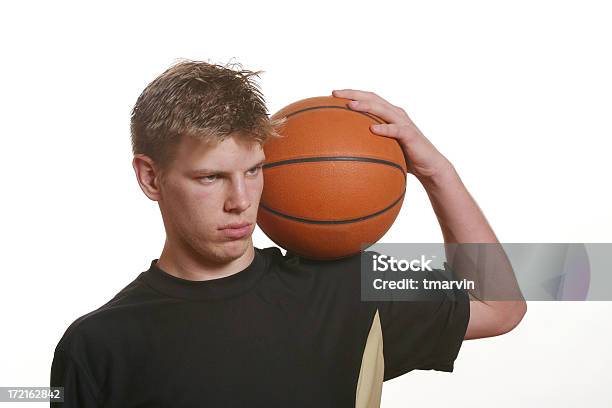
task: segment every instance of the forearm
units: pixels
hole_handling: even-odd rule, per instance
[[[463,183],[453,166],[449,163],[445,169],[427,178],[419,179],[427,193],[441,228],[446,246],[447,260],[452,269],[456,279],[466,279],[476,281],[477,289],[470,292],[472,299],[481,299],[482,303],[480,307],[487,307],[498,316],[503,325],[518,324],[525,312],[526,306],[515,278],[513,268],[495,234],[481,210]]]
[[[446,169],[427,178],[419,180],[425,188],[441,228],[445,243],[497,243],[498,240],[483,213],[464,185],[454,167],[449,163]]]

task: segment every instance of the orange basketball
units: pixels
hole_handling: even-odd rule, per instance
[[[396,140],[371,133],[370,124],[386,123],[374,115],[353,110],[348,107],[349,100],[329,96],[309,98],[290,104],[271,117],[287,119],[280,130],[282,138],[271,140],[264,145],[266,161],[263,167],[264,187],[258,212],[258,224],[265,234],[278,245],[297,255],[314,259],[336,259],[359,253],[361,249],[378,241],[390,227],[400,211],[405,193],[407,168],[402,150]]]

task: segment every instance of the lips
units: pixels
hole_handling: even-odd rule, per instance
[[[227,237],[234,239],[239,239],[249,235],[251,231],[252,223],[231,223],[233,224],[228,224],[218,229]]]
[[[245,227],[250,225],[252,224],[245,222],[241,222],[243,223],[233,223],[225,225],[219,228],[220,229],[226,229],[228,228],[237,229]]]

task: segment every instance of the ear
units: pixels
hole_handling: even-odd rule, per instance
[[[159,201],[161,196],[160,187],[162,174],[156,167],[154,161],[149,157],[143,154],[135,154],[133,160],[132,165],[134,169],[138,183],[146,196],[153,201]]]

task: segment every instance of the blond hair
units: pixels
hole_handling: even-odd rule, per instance
[[[173,159],[174,150],[183,136],[192,137],[207,143],[214,144],[232,136],[257,142],[262,145],[271,138],[280,137],[277,128],[283,121],[270,119],[259,86],[254,80],[262,71],[255,72],[243,69],[237,62],[223,66],[200,61],[181,60],[168,69],[148,85],[139,97],[132,111],[131,118],[131,131],[132,149],[134,154],[144,154],[150,157],[161,170],[166,169]]]

